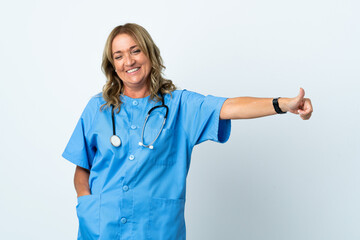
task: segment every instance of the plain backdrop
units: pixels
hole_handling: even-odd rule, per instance
[[[0,8],[1,37],[0,42],[0,105],[1,109],[0,126],[1,165],[0,170],[0,227],[1,239],[50,239],[55,240],[76,239],[78,224],[76,213],[76,194],[73,184],[74,165],[60,157],[88,100],[102,89],[106,79],[100,68],[105,39],[115,26],[129,22],[138,23],[147,29],[160,49],[166,67],[165,76],[173,80],[179,88],[222,97],[252,96],[259,97],[295,97],[302,86],[307,97],[311,98],[314,108],[313,116],[308,122],[293,114],[279,115],[249,120],[233,120],[230,140],[225,144],[206,142],[195,147],[187,182],[186,222],[188,240],[242,239],[247,240],[351,240],[360,239],[360,148],[359,127],[360,107],[359,103],[360,29],[360,3],[356,0],[287,0],[159,1],[88,1],[2,0]]]

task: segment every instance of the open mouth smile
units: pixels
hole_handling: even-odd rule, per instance
[[[139,66],[138,68],[134,68],[130,70],[126,71],[126,72],[130,74],[133,73],[137,72],[140,68]]]

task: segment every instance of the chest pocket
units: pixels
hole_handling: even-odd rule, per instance
[[[174,134],[175,132],[168,120],[165,123],[161,132],[160,131],[164,120],[165,112],[163,108],[159,108],[152,112],[146,124],[144,131],[144,144],[148,145],[154,141],[153,145],[153,149],[149,149],[149,159],[151,164],[156,165],[169,166],[173,165],[176,161],[175,153],[176,151],[176,140]]]
[[[150,160],[151,164],[158,165],[169,166],[173,165],[176,161],[175,150],[176,146],[175,145],[176,142],[173,129],[169,129],[163,128],[163,129],[160,134],[156,140],[153,144],[153,149],[149,149],[150,152],[151,150],[150,156]],[[158,134],[160,129],[151,129],[152,134],[148,135],[152,137],[150,141],[154,140]]]

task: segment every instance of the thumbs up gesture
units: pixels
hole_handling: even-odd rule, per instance
[[[290,98],[287,104],[288,111],[295,114],[299,114],[300,116],[303,120],[307,120],[310,118],[313,111],[313,108],[311,102],[309,98],[304,98],[305,94],[305,92],[303,88],[300,88],[299,95],[293,98]]]

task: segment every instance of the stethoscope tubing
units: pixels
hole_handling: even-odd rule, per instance
[[[168,114],[169,109],[167,105],[165,105],[164,98],[161,92],[160,92],[162,103],[162,105],[160,105],[153,107],[149,110],[144,122],[143,128],[142,129],[141,140],[138,145],[151,149],[153,149],[153,143],[157,140],[161,133],[166,122],[166,121]],[[149,144],[144,144],[144,133],[146,124],[151,113],[154,110],[161,107],[165,107],[166,111],[161,128],[154,140]],[[114,112],[114,106],[112,105],[111,104],[112,122],[113,134],[110,138],[110,140],[111,144],[115,147],[119,147],[121,145],[121,141],[120,137],[116,135],[115,119]]]

